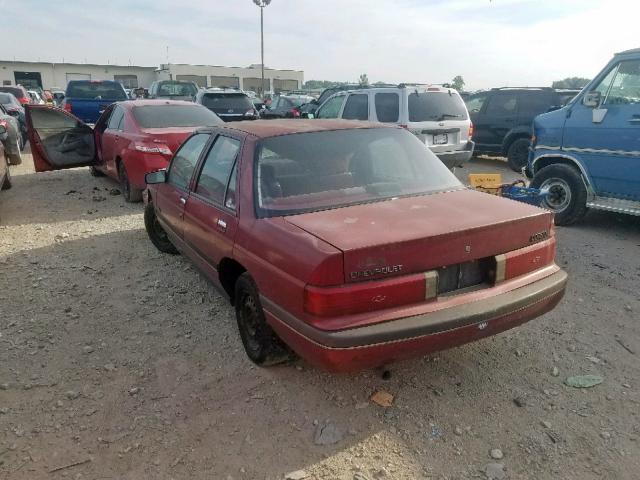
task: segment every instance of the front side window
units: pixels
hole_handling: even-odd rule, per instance
[[[629,60],[620,62],[609,91],[605,98],[604,105],[615,105],[640,104],[640,60]]]
[[[259,143],[254,183],[257,201],[257,212],[259,216],[281,216],[368,202],[387,200],[396,197],[426,194],[451,189],[463,188],[460,182],[428,148],[407,130],[386,128],[371,128],[292,134],[264,139]]]
[[[335,97],[331,98],[318,110],[317,115],[318,118],[327,119],[333,119],[338,118],[340,111],[342,105],[345,97],[342,95]]]
[[[515,93],[506,93],[504,94],[499,94],[492,96],[489,100],[485,113],[488,115],[506,115],[515,113],[517,109],[517,97]]]
[[[169,168],[168,175],[168,183],[182,189],[187,189],[191,178],[199,157],[206,143],[209,138],[209,134],[196,134],[188,139],[179,149],[176,153]]]
[[[352,94],[348,98],[341,118],[347,119],[360,120],[368,120],[369,111],[368,94]]]
[[[229,137],[219,136],[207,155],[199,177],[195,193],[218,204],[223,204],[230,175],[234,166],[240,147],[240,141]],[[235,199],[233,202],[235,206]]]
[[[607,74],[592,91],[597,91],[601,94],[601,98],[604,99],[607,93],[616,74],[619,64],[613,67]]]
[[[383,122],[396,123],[399,119],[399,95],[396,93],[375,93],[375,104],[376,114],[378,121]]]

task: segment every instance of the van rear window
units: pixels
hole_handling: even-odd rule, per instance
[[[433,121],[456,120],[468,120],[468,114],[463,101],[459,95],[455,93],[443,92],[422,92],[418,93],[412,93],[408,95],[409,122]]]
[[[78,83],[70,82],[67,89],[67,97],[79,99],[113,100],[118,101],[127,99],[126,94],[122,86],[114,82],[84,82]]]

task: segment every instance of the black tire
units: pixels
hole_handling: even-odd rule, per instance
[[[120,161],[118,168],[118,174],[121,186],[121,190],[126,202],[135,203],[142,201],[142,190],[137,189],[131,186],[128,177],[124,163]]]
[[[22,152],[24,149],[28,140],[26,134],[20,133],[20,151]]]
[[[247,355],[251,361],[260,366],[268,366],[286,362],[292,358],[292,353],[278,337],[266,321],[261,304],[257,287],[249,274],[245,272],[236,280],[234,301],[236,313],[236,318],[241,339]]]
[[[571,166],[563,164],[555,164],[542,168],[535,175],[530,185],[535,188],[549,188],[549,193],[541,206],[555,212],[555,225],[570,225],[579,221],[587,213],[587,190],[580,173]]]
[[[145,206],[144,217],[145,228],[150,240],[158,250],[164,253],[173,254],[179,253],[168,237],[165,231],[158,221],[153,204],[150,202]]]
[[[1,186],[0,185],[0,190],[7,190],[11,188],[12,186],[10,171],[9,167],[9,163],[7,161],[6,170],[6,175],[4,180]]]
[[[512,170],[521,174],[523,168],[527,165],[530,141],[528,138],[519,138],[514,140],[509,147],[507,154],[507,163]]]
[[[105,174],[92,165],[90,168],[90,174],[95,177],[101,177],[105,176]]]

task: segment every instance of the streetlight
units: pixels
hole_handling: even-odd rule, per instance
[[[260,7],[261,17],[261,95],[264,99],[264,49],[263,16],[264,8],[270,4],[272,0],[253,0],[254,4]]]

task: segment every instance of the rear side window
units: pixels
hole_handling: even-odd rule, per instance
[[[375,106],[377,119],[381,122],[392,122],[390,123],[398,122],[399,118],[399,95],[395,93],[375,93]]]
[[[127,99],[126,94],[120,84],[115,82],[69,82],[67,93],[67,97],[79,99],[86,99],[111,100],[118,101]]]
[[[515,113],[517,110],[517,97],[515,93],[508,93],[504,94],[498,94],[490,97],[485,113],[488,115],[505,115]]]
[[[168,182],[178,188],[187,189],[191,178],[199,157],[206,143],[209,138],[209,134],[196,134],[188,139],[179,149],[176,153],[169,168],[168,177]]]
[[[222,123],[221,119],[208,109],[196,104],[190,104],[188,105],[150,105],[133,108],[133,116],[140,127],[145,128],[189,127],[204,126],[214,126]]]
[[[238,140],[223,136],[219,136],[210,150],[205,160],[200,174],[195,192],[200,195],[218,204],[223,204],[227,187],[234,164],[240,148],[240,143]],[[229,201],[229,205],[235,205],[235,198],[233,201]]]
[[[368,119],[368,94],[353,94],[348,97],[342,116],[345,119],[364,120]]]
[[[551,107],[554,102],[553,101],[551,92],[534,92],[528,93],[520,93],[518,100],[518,110],[522,113],[533,113],[533,114],[546,112]]]
[[[121,129],[121,125],[123,122],[124,112],[122,108],[116,107],[113,112],[109,119],[108,125],[107,129],[117,130]]]
[[[409,122],[455,120],[467,120],[468,116],[466,108],[460,96],[454,93],[444,92],[430,92],[412,93],[408,95]]]

